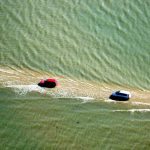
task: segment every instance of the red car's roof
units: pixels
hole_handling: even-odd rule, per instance
[[[50,82],[57,82],[56,79],[52,78],[49,78],[45,81]]]

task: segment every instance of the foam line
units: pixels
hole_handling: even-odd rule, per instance
[[[84,100],[94,100],[94,98],[90,97],[74,97],[76,98]]]
[[[75,98],[83,100],[82,104],[83,103],[86,103],[92,100],[94,100],[94,98],[90,97],[75,97]]]
[[[112,112],[150,112],[150,109],[129,109],[127,110],[112,110]]]
[[[149,103],[137,102],[132,102],[133,105],[146,105],[150,106],[150,104]]]
[[[9,85],[6,87],[10,87],[13,88],[15,92],[21,95],[27,94],[29,92],[36,91],[41,93],[45,91],[45,89],[43,89],[37,85]]]

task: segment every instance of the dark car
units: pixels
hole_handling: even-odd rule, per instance
[[[131,93],[127,91],[121,90],[119,91],[113,92],[110,96],[109,98],[113,100],[122,101],[126,101],[130,99],[131,97]]]

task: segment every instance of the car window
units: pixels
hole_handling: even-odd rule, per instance
[[[127,96],[129,95],[122,93],[118,92],[115,94],[123,96]]]
[[[118,94],[121,92],[119,91],[114,92],[117,94]]]

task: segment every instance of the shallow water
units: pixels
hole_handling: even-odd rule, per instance
[[[116,2],[113,0],[89,1],[85,0],[81,1],[71,1],[69,2],[65,0],[59,1],[46,1],[44,2],[40,1],[21,2],[18,0],[12,1],[9,0],[5,1],[1,1],[1,40],[0,44],[1,48],[0,55],[0,61],[1,65],[12,66],[14,67],[35,69],[41,71],[45,71],[53,74],[70,76],[71,78],[82,79],[110,84],[112,83],[144,89],[150,89],[150,81],[149,77],[150,71],[149,67],[150,63],[150,53],[149,46],[150,48],[149,40],[150,36],[149,17],[149,1],[142,2],[138,0]]]

